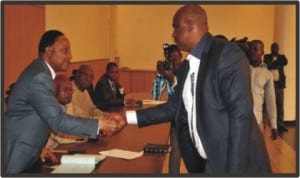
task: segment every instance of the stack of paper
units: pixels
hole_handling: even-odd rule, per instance
[[[51,173],[88,173],[92,172],[95,168],[95,166],[98,162],[103,160],[106,157],[103,155],[83,154],[76,154],[72,155],[63,155],[61,159],[61,164]]]
[[[165,103],[167,101],[155,100],[144,100],[141,102],[145,105],[156,105]]]

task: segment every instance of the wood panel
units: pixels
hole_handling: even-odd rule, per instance
[[[154,78],[156,74],[156,71],[146,70],[121,70],[120,73],[120,79],[122,83],[124,86],[126,93],[139,92],[147,92],[151,93],[152,87],[152,83]]]
[[[38,46],[41,35],[45,32],[45,6],[25,5],[3,5],[4,13],[4,35],[3,33],[4,42],[4,91],[6,91],[11,83],[15,82],[17,78],[20,74],[30,62],[38,56]]]

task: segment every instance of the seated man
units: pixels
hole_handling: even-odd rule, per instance
[[[101,77],[97,83],[95,89],[94,95],[95,99],[94,100],[96,104],[97,107],[102,109],[104,110],[117,106],[123,106],[124,104],[124,89],[119,81],[119,68],[117,64],[113,62],[111,62],[107,64],[106,69],[106,73],[103,75]]]
[[[93,103],[95,103],[94,100],[94,88],[93,83],[85,90],[87,90],[89,94],[91,99],[92,99]],[[75,80],[76,76],[76,74],[78,71],[78,69],[74,69],[72,72],[72,76],[70,78],[71,80]]]
[[[53,80],[54,84],[54,94],[56,98],[60,104],[64,112],[65,110],[66,112],[66,105],[71,102],[72,99],[73,89],[70,79],[63,75],[57,75],[55,79]],[[55,132],[52,131],[45,147],[49,149],[53,149],[59,145],[57,144],[67,143],[71,143],[77,140],[78,139],[82,140],[83,137]],[[86,115],[87,118],[90,115]],[[67,113],[70,114],[72,113]],[[76,116],[78,115],[73,115]]]
[[[57,75],[53,81],[54,89],[54,94],[64,111],[65,111],[65,105],[69,103],[71,100],[73,92],[71,81],[65,76],[61,75]],[[72,141],[73,139],[69,138],[64,138],[62,134],[53,132],[52,131],[45,147],[42,151],[40,155],[40,158],[44,163],[47,157],[48,158],[53,162],[57,164],[58,160],[56,157],[50,150],[53,149],[58,146],[59,142],[59,140],[64,140],[64,139]],[[74,138],[75,139],[76,135]]]
[[[73,94],[72,99],[70,103],[66,105],[66,112],[69,114],[75,115],[76,116],[83,117],[87,116],[97,118],[95,119],[100,119],[104,117],[107,113],[105,113],[98,109],[94,104],[89,94],[87,89],[91,86],[94,78],[94,75],[92,67],[88,65],[81,65],[75,74],[73,78],[72,84],[73,88]]]
[[[54,88],[55,96],[63,109],[65,111],[69,114],[73,114],[75,116],[87,117],[103,119],[101,117],[104,113],[99,110],[97,111],[94,105],[90,101],[89,97],[84,98],[86,95],[86,90],[82,91],[77,88],[76,82],[82,88],[87,88],[88,84],[85,85],[85,82],[90,80],[85,80],[84,74],[79,72],[86,72],[88,73],[92,71],[89,66],[81,65],[74,79],[76,81],[72,82],[70,79],[63,75],[57,75],[53,82],[54,82]],[[51,134],[46,145],[41,154],[40,157],[43,162],[46,158],[50,158],[52,162],[57,162],[57,158],[55,156],[50,150],[58,146],[59,144],[66,143],[76,142],[76,140],[86,140],[86,138],[73,135],[70,135],[61,133],[51,132]],[[84,108],[88,111],[86,112],[81,108]],[[77,110],[73,110],[74,107]],[[79,106],[77,105],[83,103]]]

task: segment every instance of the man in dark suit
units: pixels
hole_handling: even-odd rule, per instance
[[[277,116],[277,125],[278,131],[280,135],[284,132],[288,131],[284,124],[283,118],[284,114],[284,108],[283,104],[284,98],[284,88],[286,87],[285,80],[284,67],[288,62],[285,56],[286,55],[279,54],[279,46],[276,42],[271,45],[271,54],[266,54],[264,57],[264,63],[266,63],[268,67],[268,69],[272,72],[274,81],[275,91],[276,100]]]
[[[83,119],[66,115],[54,95],[52,79],[54,79],[57,71],[65,71],[69,64],[71,57],[70,46],[69,41],[62,32],[55,30],[49,30],[43,34],[39,44],[39,57],[30,64],[22,73],[17,80],[11,92],[8,100],[7,109],[4,115],[3,133],[4,139],[2,145],[4,149],[2,156],[2,163],[4,166],[4,173],[8,174],[15,173],[20,173],[33,165],[39,158],[40,153],[48,138],[51,130],[93,138],[96,138],[99,131],[99,129],[111,132],[117,131],[122,126],[121,122],[116,121],[109,119],[104,121],[100,121],[93,119]]]
[[[178,84],[174,96],[167,103],[151,108],[135,111],[127,111],[125,116],[128,124],[136,124],[140,127],[171,121],[174,121],[180,144],[180,149],[188,172],[193,173],[202,173],[218,175],[227,174],[265,175],[271,172],[270,163],[263,136],[259,129],[254,116],[251,89],[249,64],[245,55],[237,45],[228,42],[219,38],[214,38],[208,31],[206,11],[199,6],[183,6],[176,13],[173,19],[173,35],[174,40],[181,50],[188,52],[189,54],[179,70],[178,77]]]
[[[119,68],[117,64],[113,62],[111,62],[107,64],[106,69],[106,73],[102,75],[100,79],[98,81],[95,87],[94,96],[94,101],[97,107],[103,110],[106,110],[112,107],[124,106],[124,98],[125,94],[124,93],[124,89],[119,80]]]

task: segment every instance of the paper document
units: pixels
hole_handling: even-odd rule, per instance
[[[92,172],[95,168],[95,165],[99,162],[106,158],[105,157],[104,155],[86,154],[76,154],[72,155],[63,155],[61,159],[61,164],[51,173],[88,173]]]
[[[64,144],[75,143],[79,143],[86,142],[89,140],[87,139],[83,139],[85,138],[79,139],[75,139],[61,138],[57,137],[59,138],[56,138],[56,142],[60,144]]]
[[[51,172],[54,173],[90,173],[95,169],[95,165],[85,164],[87,165],[83,164],[84,165],[78,164],[69,164],[65,165],[61,165],[57,167],[54,171]]]
[[[98,152],[102,155],[113,157],[125,159],[133,159],[139,157],[143,155],[143,151],[139,152],[130,151],[118,149],[113,149],[111,150],[104,151]]]
[[[144,105],[145,105],[149,104],[147,105],[153,105],[162,104],[166,102],[167,101],[155,100],[144,100],[142,101]]]

